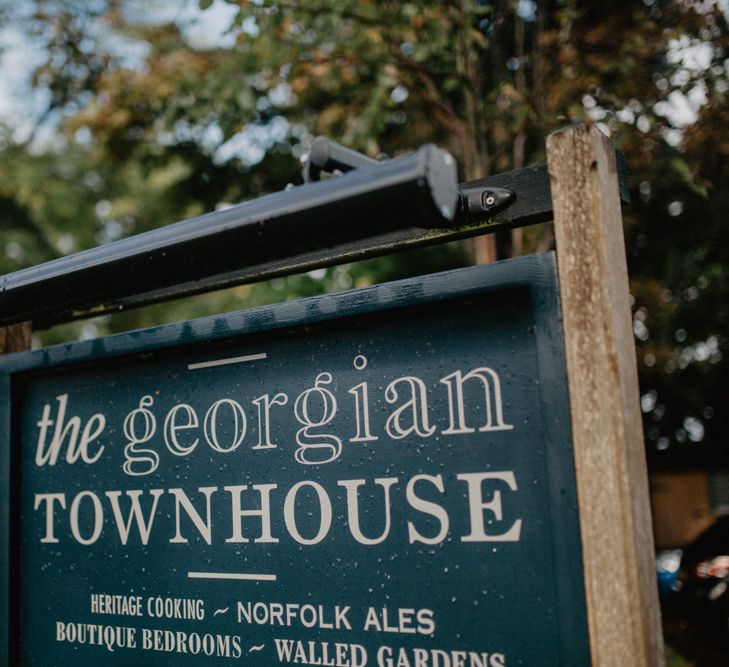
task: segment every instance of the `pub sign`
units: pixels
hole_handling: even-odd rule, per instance
[[[544,254],[0,358],[3,513],[1,527],[10,611],[3,625],[3,647],[13,665],[308,665],[354,667],[499,667],[521,665],[586,665],[589,661],[579,529],[555,258]]]

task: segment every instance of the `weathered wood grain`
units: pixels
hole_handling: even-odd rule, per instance
[[[31,346],[32,327],[30,322],[22,322],[5,326],[0,328],[0,354],[4,354],[28,350]]]
[[[641,667],[664,665],[663,648],[655,575],[653,541],[634,345],[615,152],[611,142],[594,126],[575,126],[549,135],[547,142],[548,167],[551,185],[565,341],[592,660],[594,666]]]

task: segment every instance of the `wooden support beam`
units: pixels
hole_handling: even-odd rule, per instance
[[[554,210],[554,221],[566,354],[592,662],[598,667],[643,667],[665,665],[656,582],[653,541],[639,395],[615,151],[610,141],[594,126],[574,126],[548,136],[547,155]]]
[[[13,514],[9,484],[3,483],[0,487],[0,545],[0,588],[4,593],[0,598],[0,627],[6,633],[12,615],[14,606],[8,586],[11,579],[10,552],[11,537],[9,531]],[[0,355],[28,350],[31,346],[32,327],[30,322],[21,322],[0,327]],[[0,443],[9,441],[11,411],[9,400],[1,400],[0,405]],[[11,466],[10,449],[6,446],[0,446],[0,474],[4,473],[3,479],[8,480]],[[8,657],[8,638],[4,636],[0,638],[0,665],[10,665]],[[10,378],[6,376],[0,379],[0,395],[10,396]]]
[[[30,349],[31,345],[32,329],[31,322],[21,322],[16,324],[0,327],[0,354],[5,354],[23,351]]]

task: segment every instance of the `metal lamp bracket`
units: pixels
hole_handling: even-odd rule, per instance
[[[343,146],[325,137],[321,136],[314,139],[307,159],[304,165],[303,177],[305,182],[320,180],[322,173],[336,174],[336,172],[344,173],[362,167],[378,164],[378,161],[358,152]],[[477,222],[491,217],[511,205],[516,197],[514,191],[501,187],[461,186],[458,191],[460,212],[471,222]]]

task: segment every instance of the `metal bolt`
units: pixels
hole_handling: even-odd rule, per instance
[[[487,192],[484,197],[484,202],[487,207],[491,207],[495,205],[496,203],[496,198],[492,192]]]

